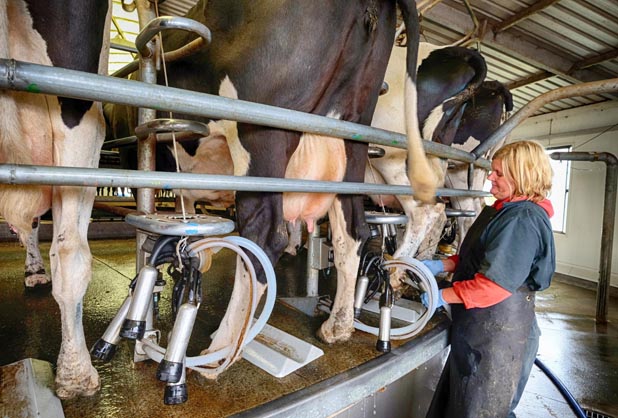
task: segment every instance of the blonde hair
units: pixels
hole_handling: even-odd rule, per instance
[[[535,141],[520,141],[505,145],[501,148],[493,155],[493,159],[500,159],[502,164],[502,170],[504,174],[513,184],[515,188],[513,196],[524,196],[529,200],[535,202],[539,202],[547,197],[552,187],[552,170],[549,159],[543,147]]]

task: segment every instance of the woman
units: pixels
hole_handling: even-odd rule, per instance
[[[506,145],[495,153],[492,163],[492,171],[488,178],[492,182],[491,192],[497,200],[493,206],[484,209],[466,235],[458,255],[445,260],[430,261],[425,263],[434,274],[444,271],[454,273],[451,287],[440,290],[440,302],[450,304],[452,313],[451,350],[427,416],[434,417],[480,418],[484,417],[511,418],[527,381],[538,347],[539,332],[534,311],[535,292],[548,288],[555,269],[555,252],[550,218],[553,214],[551,203],[546,198],[551,188],[552,172],[548,157],[540,145],[529,140]]]

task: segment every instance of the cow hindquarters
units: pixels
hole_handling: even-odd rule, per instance
[[[348,218],[344,217],[344,203],[347,207],[346,213],[352,213],[353,199],[359,199],[358,197],[346,196],[339,196],[334,201],[328,213],[332,236],[332,242],[334,254],[334,260],[337,271],[337,288],[335,298],[329,318],[322,324],[318,332],[318,338],[327,343],[333,343],[349,339],[354,331],[353,316],[354,293],[360,259],[360,249],[363,239],[356,239],[349,234],[347,222],[353,222]]]
[[[23,93],[13,92],[3,92],[0,96],[0,163],[7,164],[49,164],[51,161],[43,161],[36,156],[44,155],[51,144],[49,118],[43,109],[47,108],[45,96],[27,96]],[[38,185],[16,185],[0,184],[0,213],[21,235],[28,236],[31,231],[32,220],[45,212],[49,206],[49,195],[42,192],[49,187],[42,188]]]
[[[87,232],[96,189],[92,187],[64,186],[54,186],[53,191],[53,238],[50,253],[50,259],[53,281],[52,293],[60,308],[62,327],[62,342],[57,365],[56,380],[56,392],[60,398],[70,398],[80,395],[93,395],[99,388],[99,377],[91,363],[82,325],[83,299],[92,274],[91,255],[87,240]],[[60,120],[54,120],[54,154],[56,165],[94,168],[98,166],[99,154],[104,136],[104,125],[100,103],[94,103],[78,125],[69,130]]]

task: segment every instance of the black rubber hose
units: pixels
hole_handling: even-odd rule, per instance
[[[545,374],[554,384],[559,391],[565,399],[575,414],[579,418],[586,418],[586,414],[581,407],[577,401],[566,387],[537,357],[534,362]]]
[[[158,266],[158,259],[159,255],[166,246],[171,243],[175,241],[179,241],[181,237],[177,236],[160,236],[155,243],[150,257],[149,258],[148,264],[152,266]]]

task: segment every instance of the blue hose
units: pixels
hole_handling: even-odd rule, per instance
[[[545,374],[554,384],[559,391],[565,399],[575,414],[579,418],[587,418],[585,413],[577,401],[566,387],[537,357],[534,362]]]

